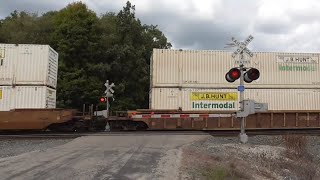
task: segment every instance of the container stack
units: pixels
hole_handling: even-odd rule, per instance
[[[33,109],[56,108],[56,90],[57,84],[58,62],[58,53],[49,46],[47,45],[12,44],[0,44],[0,111],[9,111],[15,109]]]
[[[225,78],[226,73],[232,68],[238,66],[235,61],[231,56],[232,52],[223,51],[154,49],[151,61],[151,76],[150,109],[159,110],[205,111],[232,111],[239,110],[240,106],[239,101],[239,92],[236,90],[239,84],[239,80],[232,83],[227,82]],[[320,74],[319,53],[293,53],[271,52],[255,52],[246,67],[252,67],[257,68],[260,72],[260,78],[252,83],[245,83],[245,99],[252,99],[261,103],[268,103],[269,110],[279,111],[290,110],[320,110]]]

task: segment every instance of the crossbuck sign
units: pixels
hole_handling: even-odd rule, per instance
[[[105,92],[107,98],[108,97],[113,97],[114,90],[111,88],[115,86],[114,83],[113,83],[109,85],[109,81],[108,79],[104,85],[107,87],[105,88],[107,88]]]
[[[235,58],[236,58],[236,56],[242,52],[244,52],[250,56],[251,57],[253,57],[253,53],[247,48],[247,45],[253,40],[253,36],[251,35],[249,35],[244,42],[240,42],[233,37],[232,36],[232,41],[237,47],[236,51],[234,53],[233,51],[232,57]]]

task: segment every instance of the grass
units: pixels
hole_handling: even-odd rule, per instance
[[[211,180],[222,180],[226,179],[229,175],[228,171],[224,168],[220,167],[216,167],[216,168],[205,170],[207,171],[203,172],[203,175],[206,179]]]
[[[245,179],[249,179],[249,177],[241,172],[239,172],[233,163],[230,163],[230,165],[226,167],[224,166],[215,166],[205,169],[202,173],[202,177],[203,175],[204,179],[211,180],[234,180]]]
[[[241,160],[235,157],[229,157],[227,158],[223,158],[222,161],[216,163],[210,166],[205,166],[207,167],[202,168],[202,175],[204,179],[217,180],[234,180],[249,179],[253,179],[249,177],[253,176],[249,172],[250,167],[248,163]]]
[[[240,169],[247,167],[247,166],[237,159],[232,157],[226,159],[226,157],[218,156],[210,154],[208,154],[202,151],[195,151],[188,149],[189,150],[184,150],[184,155],[185,155],[189,158],[184,158],[184,160],[183,164],[188,164],[188,165],[192,164],[192,168],[191,173],[194,178],[191,179],[198,179],[200,176],[201,178],[199,179],[222,180],[228,179],[227,180],[249,179],[247,176],[246,172],[244,172]]]

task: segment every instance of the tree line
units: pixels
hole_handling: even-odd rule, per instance
[[[0,20],[0,43],[28,44],[48,44],[59,53],[58,85],[57,88],[57,108],[74,108],[81,109],[83,104],[97,104],[105,89],[104,84],[107,78],[116,84],[115,91],[115,100],[112,104],[112,110],[131,110],[141,108],[148,108],[149,97],[150,69],[150,59],[153,48],[171,48],[171,45],[163,33],[154,25],[150,25],[142,24],[140,20],[135,16],[135,6],[128,1],[119,13],[107,12],[99,16],[85,4],[81,2],[76,2],[69,4],[63,9],[55,11],[50,11],[40,15],[31,12],[19,11],[15,11],[5,18]]]

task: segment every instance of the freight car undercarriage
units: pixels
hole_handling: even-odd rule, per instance
[[[74,110],[56,109],[43,109],[39,110],[26,109],[22,110],[15,110],[7,112],[0,112],[0,130],[17,130],[62,131],[66,132],[83,131],[103,131],[108,130],[112,131],[125,130],[240,130],[240,121],[236,118],[234,113],[227,112],[216,113],[204,112],[200,113],[192,112],[153,112],[149,111],[125,112],[117,112],[116,115],[106,118],[101,115],[95,115],[92,110],[90,113],[78,113]],[[245,119],[245,129],[259,129],[320,129],[320,111],[269,111],[269,112],[250,115]]]
[[[92,111],[89,113],[79,112],[75,110],[71,109],[16,109],[9,111],[0,111],[0,131],[52,131],[63,132],[86,131],[92,131],[101,130],[102,127],[105,127],[105,118],[94,117]]]
[[[239,119],[235,117],[234,113],[206,113],[196,114],[191,112],[187,113],[164,113],[158,114],[152,113],[130,112],[125,116],[112,116],[108,118],[108,124],[110,125],[110,129],[133,130],[145,129],[148,130],[236,130],[240,129],[240,123]],[[293,129],[320,128],[320,111],[285,111],[281,112],[273,111],[263,113],[258,113],[253,115],[249,115],[245,120],[245,129]]]

